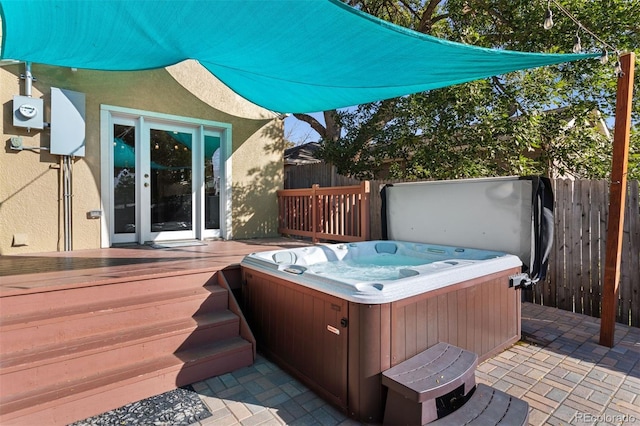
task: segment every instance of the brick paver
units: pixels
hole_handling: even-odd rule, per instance
[[[599,319],[523,302],[522,315],[523,339],[512,347],[480,364],[476,372],[476,382],[490,385],[528,402],[530,407],[529,424],[533,426],[552,425],[640,425],[640,329],[616,325],[616,343],[613,349],[599,346]],[[194,389],[213,414],[196,425],[325,425],[354,426],[360,424],[348,418],[269,361],[259,356],[255,364],[239,371],[193,384]]]
[[[599,346],[599,320],[581,315],[535,305],[524,303],[522,326],[524,339],[498,356],[510,360],[516,356],[525,357],[518,360],[519,364],[497,380],[495,376],[487,373],[481,376],[482,382],[502,388],[506,382],[525,388],[524,394],[520,397],[530,404],[530,425],[560,424],[583,425],[640,425],[640,378],[640,329],[616,325],[616,340],[614,348]],[[512,385],[505,391],[517,397]],[[529,384],[531,378],[537,378],[536,383]],[[484,369],[489,360],[480,365]]]

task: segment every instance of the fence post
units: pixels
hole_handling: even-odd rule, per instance
[[[360,235],[364,241],[370,240],[370,203],[369,199],[370,191],[370,181],[362,181],[361,184],[360,207]]]
[[[319,188],[319,184],[313,184],[311,188],[312,192],[311,197],[311,204],[312,240],[314,244],[319,241],[317,235],[319,231],[318,221],[319,217],[320,201],[316,192]]]
[[[623,54],[620,59],[624,73],[620,75],[618,79],[616,105],[614,141],[613,147],[609,212],[607,231],[605,262],[605,271],[603,283],[600,334],[599,344],[603,346],[613,347],[619,286],[625,205],[627,190],[627,174],[629,151],[635,56],[634,52]]]
[[[284,205],[284,198],[281,194],[280,191],[277,191],[278,211],[278,233],[282,234],[282,230],[284,227],[284,214],[285,210]]]

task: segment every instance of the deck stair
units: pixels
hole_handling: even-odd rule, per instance
[[[485,426],[503,424],[514,425],[526,425],[528,418],[528,404],[503,392],[485,385],[475,383],[475,370],[478,358],[476,354],[443,342],[441,342],[383,372],[382,382],[388,389],[384,418],[384,425],[423,425],[454,426],[470,424]]]
[[[0,425],[27,425],[68,424],[148,397],[252,364],[255,358],[255,346],[222,271],[202,271],[185,274],[149,275],[100,281],[85,285],[46,287],[42,291],[0,296]]]

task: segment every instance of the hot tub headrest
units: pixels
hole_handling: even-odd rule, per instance
[[[297,257],[295,253],[288,251],[278,251],[272,255],[273,261],[278,264],[295,264],[297,260]]]
[[[396,244],[391,242],[380,242],[375,245],[375,249],[377,253],[385,253],[394,254],[396,253],[398,248]]]

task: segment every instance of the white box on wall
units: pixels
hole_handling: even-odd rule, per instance
[[[85,94],[64,89],[55,88],[51,88],[51,134],[50,153],[57,155],[61,155],[83,157],[85,154]]]

